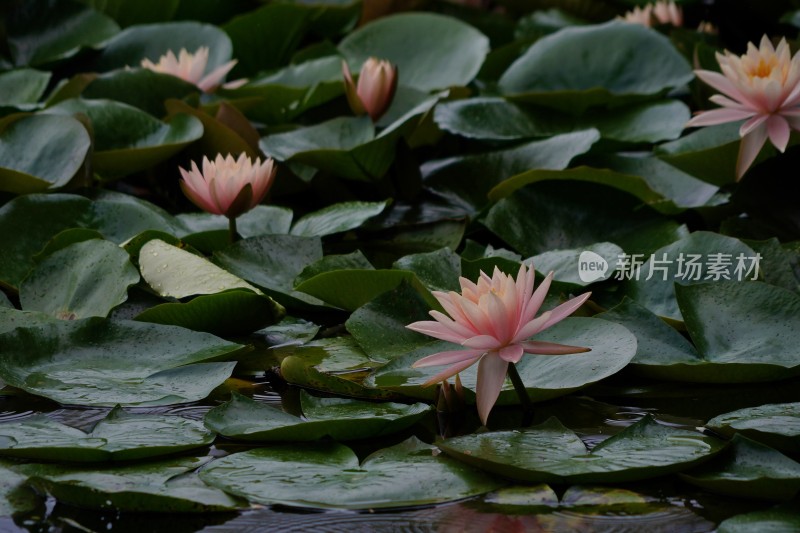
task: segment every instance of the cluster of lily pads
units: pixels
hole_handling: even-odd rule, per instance
[[[800,18],[788,2],[736,2],[765,27],[741,29],[734,13],[708,2],[681,2],[681,19],[634,21],[624,13],[642,2],[624,0],[455,2],[285,1],[33,1],[14,4],[6,15],[0,57],[0,396],[0,405],[36,407],[0,423],[0,515],[34,523],[45,519],[44,498],[96,511],[193,513],[245,511],[269,505],[359,510],[429,505],[484,495],[485,515],[513,516],[523,528],[547,525],[547,511],[597,504],[591,485],[626,484],[677,474],[683,488],[756,501],[752,513],[727,519],[720,530],[741,532],[768,522],[799,528],[800,456],[800,244],[796,138],[771,125],[754,160],[741,165],[741,121],[687,130],[692,112],[710,109],[713,90],[696,79],[693,69],[720,70],[714,52],[744,53],[747,42],[796,36]],[[536,269],[536,285],[554,272],[544,311],[590,290],[593,296],[574,314],[535,336],[536,342],[589,348],[584,354],[522,356],[515,369],[534,405],[535,426],[522,425],[518,394],[508,379],[483,430],[474,412],[479,369],[461,370],[458,387],[425,385],[441,368],[411,366],[423,357],[464,348],[405,327],[443,309],[436,297],[494,270],[516,275],[522,263]],[[274,161],[277,172],[262,194],[243,197],[235,214],[201,213],[181,192],[182,169],[227,156]],[[663,400],[665,407],[620,425],[601,426],[613,436],[593,441],[571,420],[582,407],[576,392],[612,405]],[[351,77],[376,57],[393,83],[380,112],[359,103]],[[167,67],[192,54],[204,58],[193,79]],[[711,393],[726,400],[682,410],[681,402]],[[581,276],[586,255],[607,265],[600,276]],[[168,412],[176,403],[199,406],[203,420]],[[70,412],[97,409],[92,421],[70,424]],[[621,489],[626,506],[644,497]]]

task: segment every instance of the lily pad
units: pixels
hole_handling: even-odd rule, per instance
[[[800,526],[800,512],[794,509],[784,507],[765,510],[742,514],[727,519],[720,523],[716,533],[750,533],[754,531],[761,533],[790,533],[796,531]]]
[[[616,21],[598,25],[569,27],[540,39],[507,69],[500,78],[498,85],[503,94],[524,101],[553,107],[571,112],[579,112],[591,106],[628,103],[659,95],[688,83],[693,77],[689,64],[666,37],[640,25]]]
[[[8,48],[15,66],[47,64],[73,56],[85,47],[100,47],[119,31],[119,26],[110,18],[80,3],[61,0],[56,1],[34,0],[12,10],[6,21]]]
[[[30,477],[29,483],[42,492],[52,495],[60,502],[82,508],[122,512],[196,513],[232,511],[246,507],[246,503],[202,482],[191,472],[208,462],[209,458],[197,458],[189,457],[135,465],[100,468],[96,466],[71,466],[35,464],[21,466],[17,469]]]
[[[392,135],[376,136],[373,121],[366,115],[365,117],[339,117],[315,125],[266,136],[261,141],[260,146],[264,153],[280,161],[299,163],[330,172],[338,176],[359,181],[373,181],[382,177],[386,172],[394,159],[394,139]]]
[[[5,127],[0,127],[0,190],[12,192],[19,194],[37,192],[66,185],[78,171],[86,158],[91,142],[88,133],[80,122],[71,117],[60,117],[44,115],[33,115],[20,118]]]
[[[357,228],[369,219],[380,214],[388,205],[388,201],[380,202],[346,202],[334,204],[315,212],[307,214],[296,221],[289,232],[293,235],[309,237],[318,236],[320,237],[346,231]]]
[[[493,473],[529,483],[616,483],[642,480],[682,471],[709,459],[725,448],[726,442],[696,432],[663,426],[648,416],[588,451],[579,437],[554,418],[530,429],[474,434],[445,440],[439,444],[441,449],[455,458]]]
[[[741,139],[739,133],[741,122],[705,127],[700,129],[671,142],[660,145],[655,152],[657,156],[677,168],[709,183],[721,186],[734,182],[736,175],[735,168]],[[759,160],[766,156],[762,155]]]
[[[172,326],[90,318],[16,329],[0,336],[0,377],[8,384],[64,404],[103,406],[125,405],[132,406],[153,406],[196,401],[204,398],[231,375],[235,362],[208,362],[229,355],[243,347],[210,335]]]
[[[20,302],[23,309],[30,311],[40,311],[61,319],[85,318],[92,316],[106,317],[113,308],[126,300],[128,288],[139,281],[138,273],[129,260],[128,254],[115,244],[104,240],[91,239],[70,245],[53,253],[40,262],[20,286]]]
[[[386,17],[370,23],[351,33],[340,42],[339,49],[346,58],[352,71],[358,71],[367,58],[373,56],[388,60],[398,66],[400,83],[425,91],[457,86],[466,86],[477,74],[489,49],[489,40],[474,28],[456,19],[428,13],[408,13]]]
[[[325,306],[323,301],[295,289],[294,280],[307,266],[321,259],[323,255],[320,237],[303,237],[291,235],[264,235],[241,240],[214,254],[214,262],[233,274],[254,284],[287,308]]]
[[[0,424],[0,455],[29,459],[89,462],[135,460],[181,452],[211,444],[215,435],[203,427],[202,423],[172,415],[130,414],[116,407],[88,433],[60,423],[44,415],[37,415],[18,422]]]
[[[213,486],[262,504],[280,504],[303,507],[353,509],[372,509],[435,504],[478,495],[498,488],[502,483],[461,463],[434,453],[435,448],[412,438],[395,446],[377,451],[360,462],[352,450],[340,444],[334,443],[279,445],[233,454],[210,463],[199,473],[202,479]]]
[[[800,403],[787,403],[783,404],[771,404],[754,407],[746,408],[720,415],[708,421],[706,426],[726,436],[741,434],[752,439],[783,451],[794,452],[800,451]]]
[[[43,505],[42,498],[26,485],[27,477],[13,470],[13,465],[4,461],[0,461],[0,517],[11,517],[12,515],[29,513],[35,510],[39,505]],[[0,525],[3,525],[4,519],[0,518]]]
[[[27,68],[21,68],[0,73],[0,106],[23,106],[35,104],[43,95],[51,77],[51,73]]]
[[[169,123],[165,123],[137,108],[111,100],[92,100],[70,99],[48,108],[47,113],[66,115],[82,113],[88,116],[91,121],[95,136],[95,150],[92,161],[96,172],[106,179],[116,178],[149,168],[175,154],[188,144],[200,138],[203,133],[202,123],[195,117],[183,114],[175,115]],[[118,124],[125,124],[126,128],[120,128]]]
[[[141,68],[134,69],[121,69],[99,75],[92,80],[81,93],[82,97],[88,99],[104,99],[117,101],[140,109],[154,116],[163,116],[165,112],[165,101],[171,98],[185,98],[200,91],[196,86],[177,77]]]
[[[378,270],[356,269],[354,270],[340,270],[324,272],[302,282],[295,288],[299,291],[304,292],[329,304],[349,311],[353,311],[369,302],[381,294],[393,289],[403,282],[411,284],[432,305],[437,305],[435,300],[428,290],[421,283],[413,272],[384,269]]]
[[[572,317],[558,323],[535,337],[539,341],[545,341],[590,348],[590,352],[561,356],[525,355],[516,366],[532,401],[542,401],[564,395],[599,381],[619,371],[630,362],[636,351],[636,337],[624,327],[604,320]],[[365,382],[366,386],[395,391],[416,398],[431,399],[434,392],[432,387],[423,388],[422,384],[439,371],[441,367],[412,368],[412,364],[418,359],[436,352],[462,349],[459,345],[443,342],[435,342],[424,345],[405,355],[396,358],[370,375]],[[465,389],[475,390],[477,379],[477,364],[459,373]],[[510,381],[506,381],[497,403],[501,405],[519,403]]]
[[[589,270],[588,263],[584,270],[581,262],[596,261],[600,269],[603,261],[585,253],[589,252],[599,257],[606,262],[606,266],[615,264],[616,259],[624,252],[620,247],[612,243],[602,242],[577,249],[567,250],[554,250],[533,256],[530,260],[531,264],[540,272],[554,272],[554,280],[559,282],[572,284],[578,287],[586,286],[597,281],[601,281],[610,278],[613,272],[597,270]],[[589,274],[596,277],[591,280]],[[582,279],[581,274],[587,279]]]
[[[118,244],[146,230],[159,230],[169,234],[184,235],[187,229],[165,211],[147,202],[129,195],[108,191],[99,191],[90,198],[68,194],[35,194],[20,196],[0,207],[0,247],[4,251],[0,256],[0,283],[16,287],[35,264],[32,258],[45,247],[50,239],[62,231],[72,228],[85,228],[97,230],[107,239]]]
[[[271,406],[234,393],[230,401],[209,411],[205,418],[206,426],[225,437],[249,441],[313,441],[328,437],[337,441],[362,439],[386,435],[398,432],[409,427],[431,410],[429,405],[419,403],[411,405],[395,403],[378,403],[336,398],[317,398],[301,390],[300,403],[304,418],[297,417]]]
[[[800,464],[772,448],[751,440],[740,435],[735,435],[727,451],[696,469],[680,474],[682,479],[711,492],[736,497],[775,500],[790,500],[800,491]]]

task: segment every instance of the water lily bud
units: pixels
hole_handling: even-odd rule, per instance
[[[398,79],[398,72],[397,67],[388,61],[370,57],[363,65],[358,80],[358,84],[354,83],[347,63],[343,62],[342,67],[344,79],[345,93],[351,108],[356,115],[369,114],[373,121],[377,121],[388,109],[394,97]]]

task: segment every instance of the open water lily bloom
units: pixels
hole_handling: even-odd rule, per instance
[[[672,1],[663,1],[647,4],[644,6],[638,6],[628,12],[622,17],[625,21],[650,27],[656,24],[671,25],[677,27],[681,27],[683,23],[683,15],[681,7],[677,5]]]
[[[202,163],[202,170],[192,161],[191,170],[179,169],[183,177],[180,186],[188,198],[199,207],[207,212],[234,218],[258,205],[264,198],[272,184],[277,170],[271,157],[263,162],[257,157],[254,163],[245,154],[241,154],[238,159],[234,159],[230,154],[225,158],[219,153],[213,161],[204,156]]]
[[[504,274],[496,268],[491,277],[482,272],[477,284],[460,277],[461,293],[433,291],[434,295],[448,314],[430,310],[435,321],[419,321],[406,326],[411,330],[461,345],[464,349],[437,353],[418,360],[413,367],[451,365],[427,381],[425,385],[437,383],[457,374],[473,364],[478,363],[476,401],[480,419],[484,425],[504,383],[509,363],[517,363],[525,353],[545,355],[562,355],[586,352],[588,348],[565,345],[530,339],[535,335],[559,322],[573,313],[588,299],[591,293],[580,295],[553,309],[536,316],[548,292],[553,276],[552,271],[534,291],[535,270],[522,265],[516,277]]]
[[[195,53],[190,53],[184,47],[180,50],[177,57],[171,49],[166,54],[161,56],[158,62],[154,63],[148,59],[141,60],[141,67],[154,71],[175,76],[195,85],[205,92],[210,92],[217,88],[230,70],[234,67],[237,61],[232,60],[218,67],[205,75],[209,54],[209,47],[199,47]]]
[[[725,50],[725,55],[717,53],[716,57],[723,73],[701,70],[695,71],[698,78],[722,93],[712,96],[709,100],[723,107],[698,113],[686,126],[706,126],[745,120],[740,129],[742,139],[736,167],[737,180],[741,178],[753,162],[768,138],[781,153],[787,148],[791,129],[800,130],[800,55],[791,56],[788,44],[782,39],[776,49],[765,35],[758,48],[752,43],[748,43],[747,53],[739,57]]]

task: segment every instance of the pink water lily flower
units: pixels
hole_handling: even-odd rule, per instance
[[[677,5],[672,1],[659,0],[657,2],[635,7],[633,10],[626,12],[622,19],[628,22],[642,25],[650,27],[654,24],[671,25],[677,27],[681,27],[683,23],[683,13],[681,7]]]
[[[191,170],[179,169],[183,177],[180,183],[182,190],[193,203],[207,212],[219,215],[224,215],[230,219],[235,218],[259,204],[264,198],[272,184],[277,170],[271,157],[262,164],[259,157],[253,162],[243,153],[235,160],[230,154],[225,158],[219,153],[213,162],[204,156],[202,163],[202,172],[197,166],[195,162],[191,162]]]
[[[202,46],[193,54],[188,52],[185,48],[180,49],[177,58],[171,49],[155,63],[146,58],[141,61],[141,67],[154,71],[175,76],[195,85],[205,92],[211,92],[219,86],[226,75],[235,65],[237,61],[233,60],[221,65],[204,76],[208,61],[209,53],[209,47]]]
[[[358,115],[369,114],[373,121],[377,121],[386,111],[391,103],[397,86],[398,74],[397,67],[388,61],[370,57],[363,65],[356,85],[353,81],[347,62],[342,61],[342,68],[344,79],[345,93],[349,104],[354,113]]]
[[[437,311],[429,311],[435,321],[421,321],[410,324],[406,328],[443,340],[459,344],[465,349],[437,353],[415,361],[414,367],[452,365],[428,380],[425,385],[437,383],[457,374],[477,362],[478,368],[476,400],[480,418],[484,426],[500,392],[510,363],[517,363],[525,353],[547,355],[562,355],[586,352],[590,349],[541,341],[530,340],[531,337],[561,321],[579,308],[589,297],[591,293],[586,293],[536,317],[549,289],[553,276],[552,271],[534,292],[535,271],[522,264],[515,279],[495,269],[491,278],[482,271],[477,284],[460,277],[461,293],[433,291],[433,294],[448,314]]]
[[[747,54],[737,56],[727,51],[723,54],[715,54],[723,74],[704,70],[695,71],[698,78],[722,93],[712,96],[709,100],[723,107],[698,113],[686,126],[706,126],[745,120],[739,132],[742,139],[737,162],[736,172],[737,180],[741,178],[754,161],[767,139],[781,152],[787,148],[791,129],[800,131],[800,53],[791,57],[789,47],[783,38],[775,49],[765,34],[762,38],[758,48],[752,43],[748,43]]]

